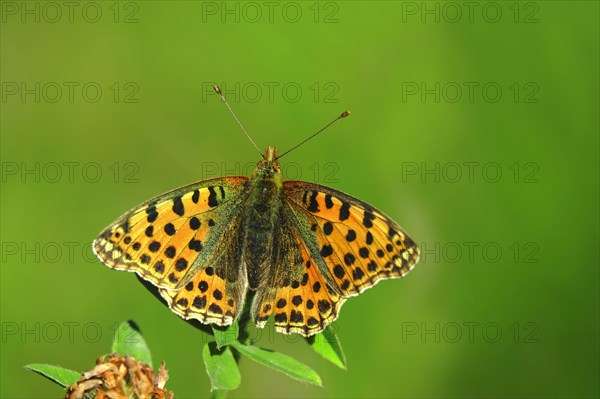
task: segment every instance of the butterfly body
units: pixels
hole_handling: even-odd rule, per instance
[[[255,291],[260,285],[265,285],[263,280],[270,274],[275,230],[281,209],[283,193],[281,171],[278,164],[275,160],[276,152],[274,148],[268,147],[267,152],[267,159],[260,162],[247,184],[248,193],[243,217],[244,223],[242,227],[244,239],[241,244],[244,249],[244,259],[247,271],[249,287]]]
[[[321,332],[326,325],[337,318],[341,306],[347,298],[357,295],[383,279],[403,277],[414,265],[419,257],[418,247],[394,221],[364,202],[328,187],[306,182],[283,180],[275,148],[269,147],[251,177],[227,177],[203,181],[163,194],[132,209],[106,228],[94,242],[93,249],[100,260],[111,268],[133,272],[155,285],[173,312],[186,319],[196,319],[206,324],[230,325],[240,316],[248,291],[254,292],[250,312],[256,324],[261,328],[272,315],[276,329],[281,332],[308,336]]]

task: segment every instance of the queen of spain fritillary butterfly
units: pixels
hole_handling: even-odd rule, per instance
[[[252,292],[251,315],[257,326],[262,328],[272,314],[277,332],[310,336],[320,332],[337,317],[345,300],[361,293],[381,280],[402,277],[414,267],[419,257],[419,249],[413,240],[391,219],[371,206],[342,192],[315,183],[283,180],[276,149],[269,146],[250,177],[225,177],[201,181],[158,196],[130,210],[105,229],[93,243],[93,250],[100,260],[113,269],[134,272],[157,287],[172,311],[185,319],[196,319],[205,324],[230,325],[239,317],[248,294]]]

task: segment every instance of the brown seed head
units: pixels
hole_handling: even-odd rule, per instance
[[[164,388],[169,376],[163,360],[156,376],[150,367],[141,361],[137,361],[131,356],[121,356],[113,354],[98,359],[96,366],[92,370],[82,373],[82,379],[68,387],[65,399],[84,399],[90,397],[97,399],[124,399],[137,398],[160,399],[173,399],[173,394]]]

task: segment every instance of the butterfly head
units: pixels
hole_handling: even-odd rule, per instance
[[[275,147],[268,146],[265,153],[262,158],[258,163],[256,168],[255,175],[260,175],[261,177],[272,178],[275,176],[280,176],[281,170],[279,163],[277,160],[277,148]]]

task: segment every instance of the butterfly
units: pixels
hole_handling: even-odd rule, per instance
[[[283,180],[276,148],[269,146],[250,177],[225,177],[201,181],[158,196],[130,210],[105,229],[93,242],[93,250],[97,257],[110,268],[132,272],[156,286],[172,311],[185,319],[196,319],[205,324],[230,325],[235,322],[244,308],[248,292],[253,294],[248,308],[255,323],[261,329],[272,315],[277,332],[296,333],[306,337],[322,332],[327,325],[336,319],[345,300],[360,293],[382,280],[402,277],[412,269],[419,259],[419,247],[396,222],[366,203],[334,189],[314,183]]]

